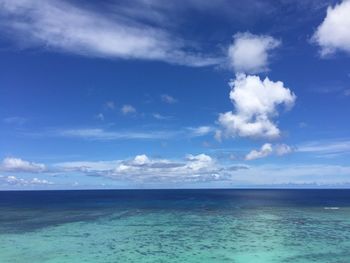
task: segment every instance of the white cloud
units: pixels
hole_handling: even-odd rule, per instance
[[[192,128],[193,127],[187,128],[192,132],[191,137],[195,137],[204,136],[210,133],[214,132],[214,128],[210,126],[198,126],[200,127],[196,127]]]
[[[344,165],[312,164],[268,164],[251,166],[239,164],[225,163],[221,163],[216,159],[206,154],[188,155],[183,159],[178,160],[157,158],[153,158],[144,154],[142,154],[130,159],[124,159],[108,161],[86,161],[57,163],[52,166],[56,176],[77,175],[95,176],[107,178],[121,182],[127,182],[131,185],[138,186],[141,184],[154,184],[172,186],[186,185],[190,184],[194,187],[200,183],[208,183],[207,186],[212,186],[214,182],[219,184],[224,187],[256,185],[278,185],[301,184],[328,185],[350,185],[350,166]],[[22,179],[12,176],[0,176],[1,182],[23,185],[40,184],[50,184],[52,183],[38,178],[28,179]],[[278,154],[276,150],[277,145],[264,146],[257,152],[261,152],[260,156],[266,154]]]
[[[269,143],[265,143],[259,150],[253,150],[246,155],[245,158],[247,160],[253,160],[262,158],[272,155],[270,154],[275,154],[279,156],[285,155],[293,152],[293,148],[286,144],[281,144],[273,145]]]
[[[56,169],[57,170],[63,172],[76,172],[91,173],[108,171],[114,169],[119,163],[119,161],[76,161],[74,162],[66,162],[58,163],[54,165]]]
[[[129,129],[119,130],[96,128],[83,128],[61,129],[55,129],[37,133],[27,133],[26,136],[44,137],[54,137],[73,138],[91,140],[100,140],[104,141],[117,140],[154,140],[177,139],[183,139],[203,136],[215,130],[209,126],[201,126],[199,127],[185,127],[176,129],[158,130],[131,130]]]
[[[177,98],[176,100],[174,97],[167,94],[163,94],[162,96],[161,94],[161,100],[164,102],[168,104],[173,104],[177,102]]]
[[[230,98],[234,106],[234,112],[230,111],[219,115],[218,123],[222,126],[223,130],[218,132],[216,137],[220,140],[221,136],[232,137],[236,136],[247,137],[275,138],[280,136],[280,131],[276,124],[272,121],[278,114],[278,106],[283,105],[288,109],[292,108],[296,99],[296,97],[289,89],[284,86],[283,82],[279,81],[275,82],[268,79],[267,77],[262,81],[259,76],[241,74],[237,74],[236,79],[230,82],[231,89]]]
[[[136,109],[131,105],[123,105],[121,109],[121,111],[124,115],[136,113]]]
[[[140,155],[137,155],[134,159],[132,163],[136,165],[144,165],[150,163],[150,161],[148,157],[144,154]]]
[[[11,31],[10,36],[23,45],[24,44],[38,45],[48,49],[95,57],[153,60],[164,61],[169,63],[193,66],[206,66],[221,63],[222,58],[205,56],[188,50],[186,41],[180,39],[158,26],[150,26],[122,13],[118,8],[115,13],[106,11],[104,13],[76,7],[76,6],[66,1],[4,0],[0,0],[0,7],[1,29]]]
[[[175,182],[216,180],[221,176],[218,174],[219,170],[214,161],[210,156],[203,154],[197,155],[188,155],[185,161],[173,161],[165,159],[151,159],[144,155],[136,156],[133,160],[121,162],[109,175],[111,178],[116,179],[126,178],[138,181],[149,182],[155,181],[158,182]]]
[[[153,113],[152,115],[155,119],[162,120],[168,120],[172,118],[171,116],[165,116],[161,114],[157,113]]]
[[[174,137],[180,133],[176,131],[139,131],[141,132],[135,131],[107,131],[103,129],[95,128],[90,128],[92,129],[86,128],[88,129],[74,129],[60,130],[49,133],[49,135],[61,137],[74,138],[88,139],[93,140],[111,140],[134,139],[140,139],[138,140],[147,139],[168,139]]]
[[[345,0],[333,7],[328,7],[326,16],[322,23],[319,26],[313,36],[312,40],[316,42],[321,48],[321,55],[326,56],[334,53],[339,50],[344,52],[350,53],[350,0]]]
[[[350,140],[319,140],[321,141],[316,141],[308,142],[301,144],[297,147],[296,151],[304,153],[310,153],[322,155],[335,155],[346,154],[350,154]]]
[[[19,158],[7,157],[2,162],[0,166],[1,171],[14,172],[30,172],[34,173],[43,172],[46,170],[46,166],[44,164],[26,161]]]
[[[270,36],[264,35],[254,35],[250,33],[238,33],[234,35],[234,41],[230,46],[228,50],[228,55],[231,65],[236,72],[251,73],[257,73],[267,71],[269,62],[268,63],[269,56],[268,52],[273,49],[274,49],[280,45],[280,41],[277,40]]]
[[[231,166],[228,164],[220,164],[217,160],[206,154],[200,154],[198,155],[188,155],[184,160],[175,160],[152,158],[146,155],[138,155],[131,159],[111,161],[85,162],[74,162],[57,164],[56,168],[61,170],[62,174],[75,172],[90,176],[97,176],[109,178],[120,182],[125,181],[138,185],[141,183],[146,185],[155,183],[160,185],[177,186],[179,182],[184,184],[193,183],[193,187],[202,182],[210,183],[209,186],[214,182],[223,183],[220,185],[224,187],[258,185],[286,185],[293,184],[336,185],[334,184],[344,185],[350,183],[350,166],[342,165],[314,164],[270,164],[251,166],[236,164]]]
[[[267,143],[263,145],[260,150],[253,150],[246,155],[245,159],[248,160],[252,160],[262,158],[267,156],[271,154],[273,150],[272,147],[272,145],[268,143]]]
[[[127,160],[121,160],[105,162],[74,162],[57,164],[57,168],[63,171],[74,171],[84,173],[88,175],[101,176],[123,181],[124,180],[149,183],[154,182],[164,183],[181,182],[213,181],[222,180],[226,180],[230,173],[237,170],[244,169],[248,169],[248,167],[240,165],[228,167],[226,168],[220,165],[211,157],[205,154],[191,155],[187,155],[185,159],[180,161],[167,159],[151,158],[144,154],[135,156],[133,159]]]
[[[187,169],[189,169],[195,172],[196,171],[207,171],[208,168],[213,168],[215,165],[215,161],[208,155],[204,154],[201,154],[197,155],[188,155],[187,158],[188,162],[186,165]]]
[[[134,160],[121,162],[115,169],[110,172],[108,176],[114,179],[139,181],[148,183],[153,182],[164,182],[169,183],[174,182],[197,181],[215,180],[217,175],[217,168],[213,165],[211,157],[207,158],[204,156],[200,155],[198,156],[192,156],[184,162],[180,161],[180,162],[163,159],[149,159],[147,156],[144,161],[140,160],[140,156],[136,156]]]
[[[274,147],[274,149],[275,153],[280,156],[288,154],[293,152],[294,150],[293,148],[286,144],[279,144]]]
[[[37,179],[39,178],[27,179],[19,178],[15,176],[0,176],[0,182],[3,182],[9,185],[17,185],[24,186],[43,185],[49,185],[53,184],[53,183],[45,179]]]

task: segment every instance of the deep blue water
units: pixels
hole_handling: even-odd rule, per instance
[[[92,262],[223,262],[256,263],[289,262],[350,263],[350,190],[339,189],[335,190],[239,189],[232,190],[222,189],[204,189],[200,190],[93,190],[71,191],[0,191],[0,263],[28,262],[28,258],[35,263],[70,262]]]
[[[138,209],[148,211],[166,210],[191,211],[226,211],[232,209],[250,209],[268,207],[322,207],[350,207],[350,190],[344,189],[331,190],[309,189],[296,190],[291,189],[186,189],[176,190],[87,190],[65,191],[0,191],[0,231],[16,231],[29,230],[54,224],[66,223],[71,221],[92,220],[98,217],[110,215],[118,211],[134,211]],[[30,220],[35,218],[34,223]]]
[[[203,205],[213,206],[217,208],[236,205],[248,207],[265,206],[346,206],[350,206],[350,189],[258,189],[178,189],[176,190],[91,190],[57,191],[0,191],[0,207],[6,207],[41,208],[59,209],[65,207],[85,208],[87,207],[102,208],[110,206],[114,206],[118,207],[129,206],[144,208],[185,209],[189,207],[194,208],[199,208]]]

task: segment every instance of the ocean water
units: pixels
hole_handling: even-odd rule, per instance
[[[72,191],[0,192],[0,263],[76,263],[89,262],[93,263],[136,262],[199,262],[268,263],[281,262],[304,263],[308,262],[329,263],[350,263],[350,190],[118,190],[114,191],[103,190],[99,191]]]

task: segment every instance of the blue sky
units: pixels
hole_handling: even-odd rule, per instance
[[[0,0],[0,189],[162,188],[235,187],[348,187],[350,182],[350,122],[350,34],[350,1],[292,1],[288,0],[270,1],[203,1],[195,0],[171,2],[156,0],[105,1],[97,5],[90,1],[77,0],[66,1]]]

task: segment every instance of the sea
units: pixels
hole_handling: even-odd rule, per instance
[[[340,189],[336,190],[249,189],[208,189],[188,190],[95,190],[61,191],[0,191],[0,263],[124,263],[191,262],[272,263],[278,262],[303,263],[350,263],[350,190]]]

